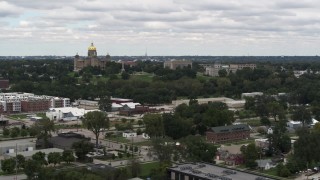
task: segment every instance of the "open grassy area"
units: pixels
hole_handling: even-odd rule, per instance
[[[133,143],[134,145],[139,146],[151,146],[152,144],[153,143],[149,140],[147,141],[145,141]]]
[[[153,74],[145,73],[140,73],[138,74],[134,74],[130,76],[130,79],[135,80],[139,80],[148,82],[152,82],[153,76]]]
[[[151,163],[141,164],[141,175],[139,176],[144,177],[146,177],[150,175],[151,170],[158,167],[159,166],[159,162],[153,162]]]
[[[25,119],[27,118],[27,115],[23,114],[14,114],[16,115],[12,115],[8,116],[8,118],[16,120]]]

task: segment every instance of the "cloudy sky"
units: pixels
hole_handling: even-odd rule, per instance
[[[320,54],[320,0],[198,0],[0,0],[0,55],[73,55],[77,53],[84,56],[91,42],[95,43],[99,56],[108,53],[112,55],[144,55],[147,48],[148,55],[281,55],[315,55]]]

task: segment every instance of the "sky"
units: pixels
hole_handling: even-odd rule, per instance
[[[283,55],[296,56],[305,55],[312,56],[320,54],[320,0],[314,0],[184,0],[0,0],[0,56],[60,55],[86,55],[88,46],[93,42],[97,48],[98,55],[129,55],[136,56],[143,55],[147,52],[149,56],[182,55],[242,56],[274,56]]]

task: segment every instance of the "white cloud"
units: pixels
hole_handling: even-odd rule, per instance
[[[142,54],[146,46],[153,48],[153,52],[159,55],[174,55],[188,54],[192,48],[194,53],[217,55],[241,55],[249,53],[259,55],[280,55],[284,54],[293,55],[298,51],[303,55],[316,55],[320,39],[320,14],[318,10],[320,6],[320,1],[312,0],[294,1],[284,0],[263,0],[259,1],[249,0],[202,0],[198,1],[190,0],[121,0],[117,1],[105,0],[57,0],[53,1],[33,0],[0,0],[0,32],[0,47],[18,46],[14,49],[24,49],[23,45],[30,41],[36,46],[44,45],[56,49],[67,41],[70,45],[54,53],[71,55],[79,51],[78,47],[85,47],[92,41],[99,45],[108,47],[100,47],[112,50],[111,54],[124,55],[122,54],[133,55]],[[49,49],[34,48],[35,51],[24,51],[30,55],[35,54],[52,54]],[[9,49],[0,53],[2,55],[18,53]],[[303,50],[297,51],[297,47]],[[287,47],[282,49],[278,47]]]

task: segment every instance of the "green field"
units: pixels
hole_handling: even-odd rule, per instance
[[[138,74],[134,74],[130,76],[130,79],[133,80],[139,80],[148,82],[152,82],[153,77],[154,75],[147,73],[140,73]]]
[[[14,114],[16,115],[12,115],[8,116],[8,118],[18,120],[22,119],[26,119],[27,117],[27,115],[23,114]]]
[[[139,176],[144,177],[146,177],[150,175],[151,170],[158,167],[159,166],[159,162],[153,162],[151,163],[141,164],[141,175]]]

